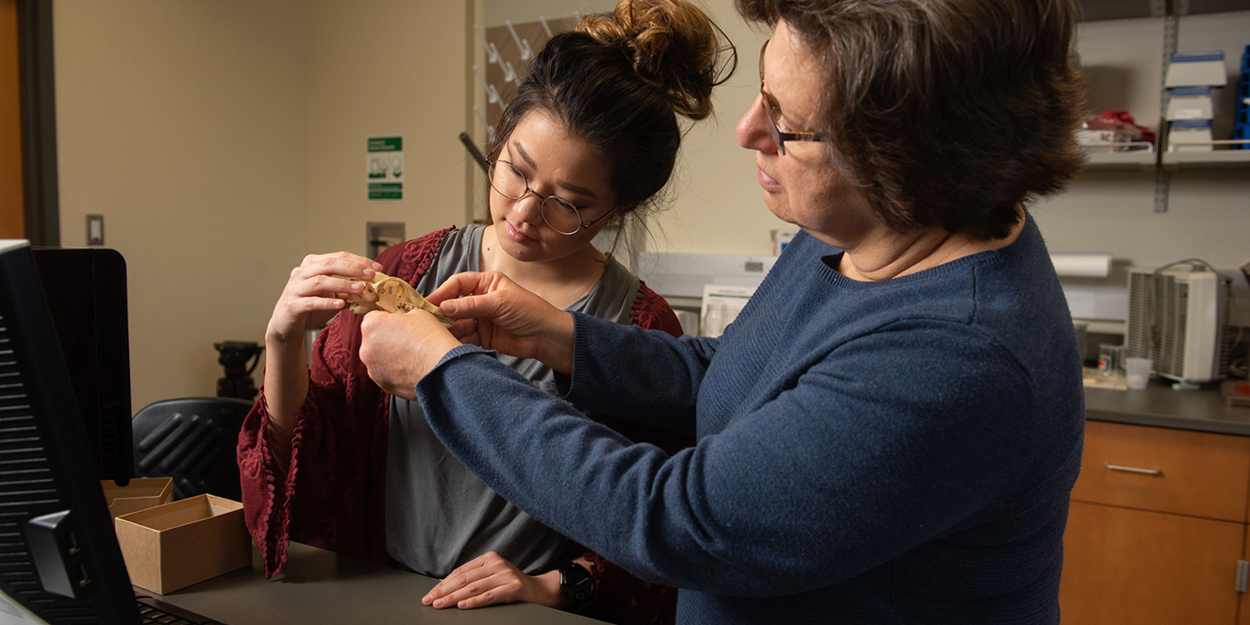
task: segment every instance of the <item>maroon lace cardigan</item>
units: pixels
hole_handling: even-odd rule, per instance
[[[361,316],[340,313],[320,334],[313,347],[309,392],[295,426],[285,474],[273,458],[266,435],[268,422],[263,385],[255,406],[244,420],[237,449],[246,525],[263,559],[267,578],[281,572],[290,540],[381,563],[392,563],[385,546],[384,501],[389,396],[371,380],[358,357]],[[622,623],[656,623],[673,622],[676,590],[640,581],[592,552],[586,552],[599,586],[599,605],[603,618]],[[439,231],[388,249],[377,258],[386,274],[401,277],[415,285],[435,259],[441,240],[450,229]],[[645,285],[641,284],[630,316],[634,326],[664,330],[675,336],[682,334],[680,324],[665,301]],[[657,443],[671,450],[693,443],[693,437],[680,437],[664,431],[644,431],[641,425],[620,421],[611,423],[633,439]]]

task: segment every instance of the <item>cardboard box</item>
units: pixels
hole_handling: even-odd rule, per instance
[[[252,562],[251,542],[244,523],[242,504],[212,495],[200,495],[115,518],[115,529],[127,567],[133,585],[158,594],[165,594],[238,569],[250,566]]]
[[[172,498],[172,478],[165,477],[161,478],[138,478],[130,480],[126,487],[118,487],[113,480],[106,480],[101,482],[106,502],[112,517],[116,517],[171,502]]]

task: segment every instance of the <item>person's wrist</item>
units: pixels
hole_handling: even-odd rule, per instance
[[[576,325],[573,314],[562,311],[553,326],[549,340],[542,341],[541,345],[544,353],[538,360],[553,370],[565,375],[570,375],[573,367],[574,338],[576,329]]]
[[[546,599],[543,603],[549,607],[563,610],[569,608],[570,602],[560,592],[560,582],[561,578],[559,570],[553,570],[534,576],[535,580],[541,589],[543,594]]]
[[[426,339],[431,343],[419,351],[420,357],[419,365],[421,378],[428,374],[453,350],[463,344],[448,333],[435,333]]]

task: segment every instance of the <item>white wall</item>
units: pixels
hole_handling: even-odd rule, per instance
[[[1166,213],[1154,212],[1155,171],[1087,171],[1063,194],[1039,204],[1033,209],[1051,252],[1111,252],[1117,269],[1129,266],[1153,267],[1189,258],[1201,258],[1219,269],[1232,270],[1250,259],[1250,216],[1245,209],[1250,201],[1250,168],[1200,170],[1184,169],[1171,173]],[[1091,110],[1128,109],[1140,125],[1159,129],[1163,20],[1145,18],[1082,23],[1078,50],[1091,81]],[[1217,139],[1231,138],[1235,86],[1250,27],[1250,11],[1190,16],[1181,18],[1177,44],[1178,51],[1224,50],[1231,84],[1213,93],[1216,100],[1214,130]],[[1234,283],[1238,300],[1233,313],[1236,324],[1250,325],[1250,293],[1243,278]],[[1123,287],[1124,274],[1119,270],[1104,285]]]
[[[463,221],[468,164],[456,135],[467,122],[465,66],[460,62],[466,52],[474,4],[463,0],[413,3],[400,0],[365,0],[349,3],[332,0],[55,0],[54,14],[62,244],[85,245],[85,214],[104,214],[106,246],[119,250],[128,262],[133,409],[171,397],[212,396],[222,372],[213,343],[224,340],[263,341],[265,325],[290,271],[307,253],[343,249],[364,254],[366,221],[403,221],[410,237]],[[365,141],[371,135],[404,135],[407,176],[403,201],[366,202]]]

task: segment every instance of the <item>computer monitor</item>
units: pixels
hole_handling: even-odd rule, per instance
[[[102,479],[111,479],[124,486],[134,474],[127,299],[126,263],[116,250],[101,248],[34,247],[33,257],[79,410],[91,455]]]
[[[84,428],[30,249],[26,241],[0,240],[0,622],[27,622],[33,618],[49,623],[139,623],[139,617],[128,575],[84,432]]]

